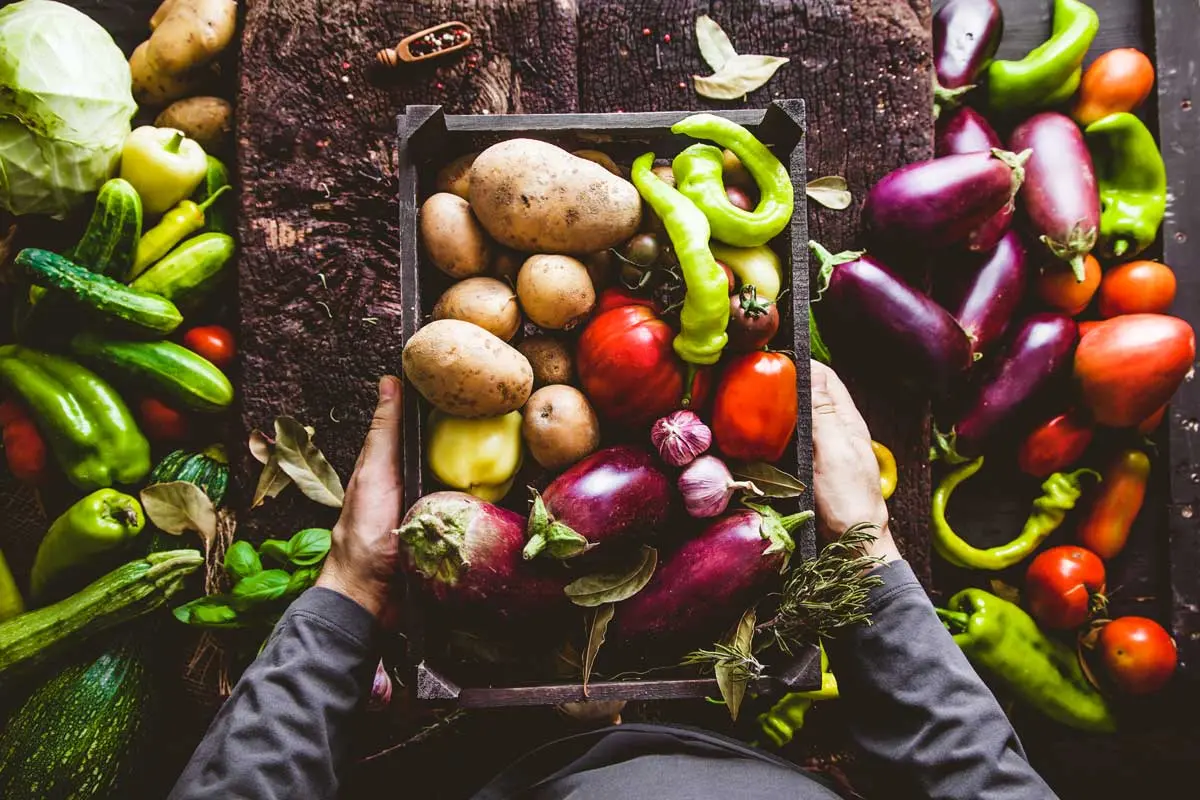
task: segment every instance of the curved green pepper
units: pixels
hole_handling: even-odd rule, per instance
[[[953,638],[973,664],[984,669],[1023,701],[1060,723],[1083,730],[1112,733],[1116,725],[1105,699],[1085,677],[1076,651],[1059,641],[1045,636],[1031,617],[1019,607],[980,589],[967,589],[953,596],[948,603],[949,610],[938,609],[939,615],[955,634]]]
[[[143,511],[137,499],[112,489],[100,489],[79,500],[54,521],[39,545],[31,573],[31,592],[34,598],[45,599],[47,588],[53,586],[55,580],[90,561],[96,556],[121,547],[138,535],[144,527]]]
[[[710,227],[706,217],[691,201],[652,173],[654,153],[645,153],[634,161],[631,168],[631,179],[640,194],[662,221],[682,269],[686,290],[681,316],[681,330],[672,343],[681,360],[693,365],[710,365],[717,362],[727,342],[726,330],[730,311],[728,280],[709,248]]]
[[[733,206],[726,194],[722,176],[723,158],[720,150],[709,145],[692,145],[677,156],[672,167],[679,191],[694,202],[708,218],[715,239],[735,246],[750,247],[764,244],[783,230],[791,219],[794,206],[794,189],[787,168],[747,129],[727,119],[711,114],[694,114],[672,126],[673,133],[709,140],[729,149],[739,158],[759,187],[760,199],[756,209],[748,212]]]
[[[1086,127],[1085,135],[1092,153],[1102,209],[1101,215],[1099,245],[1102,254],[1107,257],[1133,257],[1153,243],[1165,215],[1167,184],[1165,164],[1153,135],[1141,120],[1131,113],[1119,112],[1107,116]]]
[[[1033,501],[1033,507],[1018,537],[1005,544],[986,549],[974,547],[959,537],[946,519],[946,511],[951,494],[961,483],[975,475],[983,467],[983,456],[958,467],[947,474],[936,488],[932,500],[932,544],[941,557],[955,566],[986,570],[1001,570],[1017,564],[1033,552],[1064,520],[1067,512],[1074,507],[1082,493],[1080,485],[1083,476],[1102,478],[1095,470],[1083,469],[1070,473],[1053,473],[1042,484],[1043,495]]]
[[[1079,0],[1055,0],[1052,37],[1019,61],[995,60],[988,67],[988,103],[993,109],[1003,112],[1052,106],[1064,102],[1072,96],[1080,83],[1082,62],[1099,28],[1099,18],[1094,10]]]
[[[758,715],[758,721],[763,732],[775,747],[784,747],[804,725],[807,713],[814,702],[839,699],[839,692],[836,677],[828,670],[828,658],[822,644],[821,649],[821,688],[813,691],[792,692],[784,695],[768,711]]]

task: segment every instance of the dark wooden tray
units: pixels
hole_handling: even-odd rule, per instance
[[[409,106],[398,118],[399,219],[399,274],[402,300],[401,321],[402,345],[427,321],[435,300],[451,281],[423,262],[416,223],[420,201],[431,193],[436,170],[456,156],[481,149],[502,139],[524,136],[546,140],[569,149],[599,148],[625,163],[650,148],[661,158],[670,158],[692,141],[670,133],[670,126],[692,112],[469,116],[446,115],[440,106]],[[797,203],[790,226],[772,243],[791,273],[786,302],[781,305],[780,339],[789,342],[798,366],[797,390],[800,409],[810,408],[808,314],[809,280],[805,191],[804,106],[800,99],[773,102],[767,109],[717,112],[751,129],[789,165]],[[420,699],[458,702],[463,707],[552,704],[585,699],[582,684],[575,682],[528,685],[512,676],[467,674],[430,643],[437,628],[436,610],[410,601],[407,634],[408,657]],[[669,679],[640,679],[589,683],[587,697],[607,700],[693,698],[718,694],[715,680],[673,676]],[[405,509],[438,485],[426,471],[423,456],[423,421],[429,410],[416,391],[406,392],[404,457]],[[815,688],[820,684],[819,651],[814,646],[801,653],[784,669],[751,687],[756,691]],[[795,448],[781,465],[811,486],[811,417],[803,412],[798,423]],[[814,527],[809,523],[796,532],[796,559],[813,557],[816,547]],[[518,476],[518,481],[544,487],[548,477],[531,468]],[[505,503],[524,514],[525,497],[513,491]],[[807,494],[786,511],[811,507],[811,496]]]

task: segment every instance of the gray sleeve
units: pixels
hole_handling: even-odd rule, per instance
[[[899,560],[874,570],[885,582],[871,591],[872,624],[847,629],[826,642],[831,668],[836,675],[852,736],[885,774],[893,796],[906,794],[895,790],[902,786],[907,793],[930,798],[977,798],[981,800],[1031,800],[1056,796],[1029,764],[1022,747],[1004,712],[934,613],[933,606],[907,563]]]
[[[279,798],[334,798],[338,788],[338,770],[345,757],[351,720],[369,692],[378,656],[374,644],[374,618],[357,603],[329,589],[311,588],[304,593],[286,610],[259,656],[245,672],[216,717],[169,796],[170,800],[233,798],[272,800]]]

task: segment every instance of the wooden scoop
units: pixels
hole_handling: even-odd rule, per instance
[[[469,46],[473,40],[472,32],[466,24],[456,19],[414,33],[404,38],[392,49],[381,49],[376,56],[380,63],[394,68],[400,62],[414,63],[446,55]]]

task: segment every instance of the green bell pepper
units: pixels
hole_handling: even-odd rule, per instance
[[[1102,256],[1116,258],[1136,256],[1154,242],[1165,215],[1167,184],[1165,164],[1153,135],[1137,117],[1128,112],[1118,112],[1102,118],[1086,127],[1085,135],[1092,154],[1102,208],[1098,246]]]
[[[34,599],[46,600],[47,589],[53,587],[57,580],[89,562],[98,555],[120,548],[139,534],[144,526],[144,514],[137,499],[112,489],[100,489],[79,500],[54,521],[39,545],[31,574],[31,592]]]
[[[1019,61],[995,60],[988,66],[988,105],[998,112],[1009,112],[1054,106],[1063,103],[1074,94],[1081,80],[1081,64],[1099,28],[1099,18],[1094,10],[1079,0],[1055,0],[1052,37]]]

